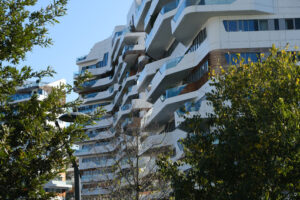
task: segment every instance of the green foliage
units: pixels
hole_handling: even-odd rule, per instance
[[[19,87],[23,85],[28,80],[40,80],[45,77],[54,75],[54,71],[49,68],[39,72],[34,72],[29,66],[19,67],[14,66],[25,58],[26,53],[32,49],[36,45],[46,47],[51,44],[51,39],[47,37],[48,32],[47,26],[58,22],[57,18],[64,15],[66,11],[67,0],[50,0],[47,7],[35,10],[38,0],[0,0],[0,116],[0,199],[48,199],[54,194],[46,194],[43,189],[43,185],[54,178],[68,166],[73,159],[72,154],[72,144],[84,138],[83,125],[90,124],[93,118],[99,117],[102,113],[102,109],[92,117],[80,117],[74,123],[67,127],[57,127],[55,122],[60,115],[79,105],[79,101],[65,103],[66,95],[72,91],[71,85],[63,85],[51,89],[51,92],[44,101],[40,101],[37,95],[33,95],[31,100],[17,104],[13,103],[11,96],[15,94]],[[83,82],[84,77],[80,77],[78,81],[79,83]]]
[[[226,71],[221,68],[220,73],[212,79],[213,92],[207,93],[207,97],[214,109],[214,114],[207,116],[198,116],[186,120],[185,126],[190,134],[183,142],[185,149],[185,157],[181,162],[172,163],[167,158],[163,158],[158,162],[160,170],[167,180],[171,180],[176,199],[209,199],[222,200],[285,199],[299,199],[300,193],[300,159],[299,144],[300,112],[299,108],[300,96],[300,66],[296,63],[298,62],[296,53],[280,50],[273,47],[270,55],[262,61],[257,63],[244,64],[242,60],[238,65],[229,67]],[[190,170],[184,172],[180,171],[179,166],[190,165]],[[205,129],[203,123],[207,125]]]

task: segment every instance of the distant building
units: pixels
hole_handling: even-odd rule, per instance
[[[53,87],[56,87],[62,84],[66,84],[66,81],[64,79],[50,83],[40,82],[39,80],[35,81],[28,81],[22,86],[18,88],[16,94],[12,96],[13,103],[18,103],[30,100],[32,96],[32,95],[37,94],[40,101],[42,101],[50,94]],[[67,173],[61,173],[59,176],[45,185],[44,188],[46,192],[53,192],[57,193],[57,197],[54,199],[61,200],[65,200],[66,198],[66,193],[71,190],[72,190],[72,180],[67,180],[67,176],[66,178]],[[65,123],[61,122],[60,121],[60,126],[63,127],[65,126]]]
[[[209,85],[209,72],[221,65],[225,67],[234,62],[237,52],[248,62],[248,60],[257,61],[262,53],[267,54],[273,44],[282,48],[289,43],[292,49],[295,45],[300,46],[300,0],[134,0],[127,18],[128,23],[123,26],[117,26],[110,37],[95,44],[88,55],[77,59],[78,71],[74,76],[75,81],[78,75],[87,71],[93,74],[93,78],[83,84],[83,89],[76,89],[83,103],[79,108],[79,112],[90,113],[102,105],[108,113],[97,124],[86,128],[90,139],[81,143],[80,148],[75,154],[79,159],[79,166],[82,176],[82,199],[104,199],[110,192],[107,187],[114,176],[114,172],[111,167],[118,160],[126,159],[122,156],[123,147],[119,136],[126,134],[126,129],[132,125],[139,125],[146,132],[140,134],[147,138],[141,142],[141,154],[147,157],[147,153],[151,151],[152,144],[165,134],[166,142],[154,148],[170,147],[174,150],[173,161],[182,158],[183,150],[178,140],[185,137],[187,133],[178,126],[183,121],[187,111],[191,114],[200,114],[204,117],[213,110],[206,103],[205,93],[211,89]],[[156,198],[150,192],[148,199]]]

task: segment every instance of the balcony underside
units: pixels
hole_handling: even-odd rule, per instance
[[[171,12],[166,14],[162,16],[162,19],[156,19],[161,21],[157,23],[159,24],[154,25],[152,31],[154,35],[151,36],[151,32],[148,36],[151,41],[147,42],[146,51],[149,56],[155,59],[160,59],[164,54],[167,49],[170,45],[173,40],[174,37],[172,35],[170,22],[175,12],[171,10]],[[155,26],[157,25],[158,27]]]
[[[242,16],[249,15],[254,15],[269,14],[273,11],[270,10],[269,12],[261,10],[254,10],[256,9],[251,10],[251,7],[247,7],[243,6],[238,10],[233,9],[230,5],[209,5],[205,6],[202,5],[192,6],[185,8],[176,22],[173,21],[171,22],[172,32],[176,39],[182,43],[187,47],[192,41],[209,18],[221,16],[231,16],[238,15]]]

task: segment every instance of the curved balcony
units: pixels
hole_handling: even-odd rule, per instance
[[[15,95],[10,96],[11,100],[10,103],[13,104],[27,101],[31,99],[34,94],[32,91],[31,92],[23,93],[13,94]],[[39,89],[36,94],[37,95],[37,99],[40,101],[41,101],[47,98],[48,94],[44,91],[45,90]]]
[[[78,150],[74,153],[74,156],[84,156],[88,155],[97,154],[106,153],[115,151],[120,144],[121,140],[117,140],[117,141],[106,142],[96,143],[89,146],[91,147],[87,148]]]
[[[131,44],[138,44],[140,39],[141,42],[142,40],[141,39],[145,38],[145,33],[141,32],[128,32],[124,34],[123,34],[121,38],[120,39],[119,44],[115,47],[113,47],[117,49],[114,52],[113,50],[112,58],[112,62],[116,62],[118,58],[122,53],[124,48],[124,46]]]
[[[182,43],[187,46],[192,40],[210,17],[222,16],[245,15],[251,15],[268,14],[273,13],[273,0],[263,0],[259,1],[255,0],[184,0],[180,5],[176,14],[171,22],[172,32],[176,39]]]
[[[178,141],[181,139],[185,138],[187,135],[187,133],[179,129],[174,130],[174,131],[157,135],[154,135],[147,137],[145,141],[141,144],[139,152],[139,155],[143,155],[143,154],[147,153],[147,151],[155,149],[164,147],[171,146],[175,147],[176,151],[176,156],[173,158],[177,159],[182,156],[183,152],[183,149],[178,145]]]
[[[101,188],[96,188],[92,189],[82,189],[81,194],[83,196],[89,196],[102,195],[109,194],[110,192],[109,190]]]
[[[87,134],[89,138],[87,141],[94,141],[107,139],[112,138],[116,136],[116,133],[112,128],[105,131],[89,130],[87,133]]]
[[[207,118],[210,114],[214,114],[214,111],[212,106],[208,104],[209,102],[210,101],[206,100],[206,96],[194,101],[186,102],[183,106],[176,110],[174,114],[175,118],[175,123],[176,127],[177,127],[188,118],[191,118],[196,115],[199,116],[201,116],[201,118]]]
[[[91,175],[83,175],[81,178],[81,182],[84,183],[99,182],[107,181],[110,180],[114,179],[115,175],[112,173],[107,173],[109,174],[105,174]]]
[[[144,19],[150,7],[151,3],[152,0],[142,0],[141,4],[137,7],[135,14],[134,23],[135,29],[138,31],[144,31]]]
[[[156,73],[159,68],[169,59],[169,57],[153,62],[152,62],[146,65],[142,72],[139,73],[137,81],[137,89],[139,92],[144,91],[144,90],[148,85],[151,81],[153,77]]]
[[[124,46],[124,48],[122,54],[124,62],[128,63],[132,62],[131,63],[136,60],[139,55],[144,53],[145,51],[145,46],[142,44],[138,44],[140,45],[128,45]]]
[[[119,91],[115,97],[113,102],[114,104],[114,106],[116,106],[120,104],[121,104],[122,98],[124,95],[127,88],[131,86],[129,85],[134,85],[136,82],[136,75],[132,75],[134,76],[130,76],[124,80],[121,86],[121,90]]]
[[[174,112],[179,108],[185,103],[193,100],[199,97],[203,97],[210,87],[207,81],[209,76],[205,75],[199,81],[189,84],[180,86],[166,90],[164,94],[156,101],[152,109],[150,109],[144,117],[142,121],[142,126],[146,128],[150,129],[152,124],[163,124],[168,122],[172,118],[174,118]]]
[[[145,45],[146,47],[146,52],[152,57],[156,59],[160,59],[169,45],[171,44],[174,39],[173,35],[172,34],[171,27],[170,23],[172,19],[176,12],[176,9],[178,5],[179,0],[173,0],[173,1],[166,5],[162,7],[162,8],[157,18],[151,31],[147,36]]]
[[[132,98],[137,97],[138,97],[138,95],[137,86],[136,85],[128,87],[128,91],[124,94],[122,102],[122,105],[124,105],[128,102],[131,101]]]
[[[98,160],[87,162],[82,162],[82,159],[80,159],[81,161],[79,165],[79,169],[82,170],[90,169],[101,168],[113,166],[116,162],[115,159],[111,158],[113,159],[102,159],[100,160],[102,161]]]
[[[116,84],[112,86],[107,90],[102,92],[97,92],[88,94],[83,96],[83,104],[86,104],[102,100],[107,100],[113,98],[113,97],[116,93],[118,90],[118,84]]]
[[[209,51],[209,47],[206,39],[197,50],[188,54],[183,57],[179,57],[170,59],[163,65],[155,75],[148,87],[147,93],[147,100],[152,103],[156,101],[163,92],[165,90],[169,87],[176,84],[180,80],[181,80],[190,74],[193,69],[201,63]]]
[[[80,92],[84,91],[86,92],[88,91],[100,89],[108,86],[114,84],[112,83],[116,82],[117,77],[115,73],[114,76],[111,76],[100,79],[96,79],[84,82],[81,87],[83,88],[77,88],[76,87],[75,92]]]
[[[95,122],[95,124],[91,125],[85,127],[85,129],[89,129],[102,128],[106,128],[112,125],[113,121],[113,118],[111,117],[104,117],[100,120]]]

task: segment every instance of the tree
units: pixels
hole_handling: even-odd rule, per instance
[[[0,199],[47,199],[54,194],[47,194],[43,189],[43,185],[52,179],[56,177],[73,158],[68,155],[74,151],[71,148],[73,143],[84,138],[84,133],[82,130],[83,124],[90,124],[93,118],[81,117],[73,124],[66,128],[59,130],[55,125],[58,116],[78,105],[78,101],[65,103],[66,95],[70,93],[72,89],[70,85],[62,85],[53,89],[44,101],[40,101],[37,95],[33,95],[29,101],[17,104],[13,103],[12,97],[17,91],[28,80],[37,79],[41,79],[47,76],[53,76],[54,72],[49,68],[39,72],[34,72],[29,66],[17,67],[21,61],[25,59],[25,55],[36,45],[46,47],[51,44],[51,39],[47,37],[48,31],[47,26],[58,22],[57,18],[64,15],[66,11],[67,0],[55,0],[46,7],[33,11],[38,0],[0,0],[0,102]],[[77,84],[82,84],[85,78],[81,76]]]
[[[299,108],[300,96],[300,67],[297,58],[297,53],[273,47],[270,52],[270,56],[260,55],[263,59],[256,63],[251,62],[247,63],[242,59],[235,65],[229,67],[226,71],[221,68],[219,75],[214,75],[211,81],[214,89],[206,95],[215,113],[206,116],[196,116],[187,120],[183,125],[190,135],[182,141],[185,148],[185,157],[181,161],[173,163],[165,157],[158,162],[161,172],[167,180],[171,180],[175,199],[214,199],[218,200],[259,199],[299,199],[300,193],[300,163],[299,140],[300,112]],[[190,170],[180,171],[179,167],[186,164],[190,166]]]
[[[119,137],[115,141],[110,147],[114,146],[115,147],[119,146],[117,155],[112,166],[106,166],[112,173],[106,175],[108,185],[105,187],[108,191],[107,199],[120,200],[118,199],[130,200],[165,199],[170,194],[170,186],[168,182],[163,181],[157,171],[157,166],[155,162],[158,155],[162,153],[162,148],[165,147],[164,151],[169,152],[167,137],[165,133],[158,135],[148,136],[148,133],[144,132],[140,125],[140,119],[136,117],[130,117],[126,126],[117,126],[114,130]]]

